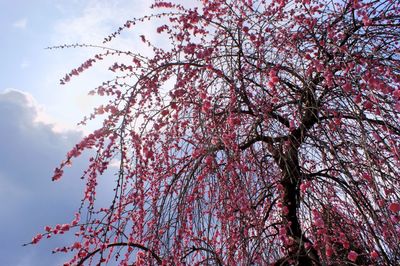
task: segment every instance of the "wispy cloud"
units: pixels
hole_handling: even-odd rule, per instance
[[[25,29],[27,26],[28,22],[27,18],[24,18],[20,19],[16,21],[11,25],[14,27],[20,29]]]
[[[54,27],[55,31],[54,40],[58,45],[59,42],[68,43],[101,43],[103,39],[117,28],[133,17],[142,15],[148,6],[144,1],[88,1],[88,3],[82,10],[73,17],[61,20]]]
[[[30,62],[27,60],[25,60],[21,62],[20,67],[21,69],[25,69],[29,67],[30,66]]]
[[[150,13],[149,9],[150,3],[146,1],[116,0],[112,1],[98,0],[94,1],[89,0],[79,3],[80,8],[73,12],[66,2],[60,2],[57,8],[64,11],[64,15],[54,23],[49,46],[67,44],[102,44],[103,39],[116,30],[128,20]],[[76,124],[84,116],[92,112],[94,107],[104,103],[104,99],[99,97],[87,96],[88,90],[97,87],[105,80],[114,79],[115,73],[107,70],[116,61],[131,64],[131,58],[125,57],[116,57],[108,56],[104,60],[96,62],[93,67],[66,85],[69,90],[61,90],[54,94],[54,85],[48,86],[49,95],[53,95],[48,109],[58,120],[63,121],[69,120]],[[54,64],[48,73],[48,84],[53,84],[54,80],[62,77],[72,69],[79,66],[82,62],[96,53],[105,51],[94,49],[69,49],[60,51],[55,55],[60,56],[60,64]],[[152,52],[150,47],[143,45],[139,36],[145,33],[147,37],[151,32],[156,32],[155,27],[147,25],[149,27],[139,27],[127,30],[106,46],[118,49],[139,52],[145,55]],[[89,125],[90,130],[102,125],[93,120]],[[58,99],[64,99],[59,104],[53,105]],[[76,117],[74,121],[69,117]],[[65,114],[68,109],[68,118]]]

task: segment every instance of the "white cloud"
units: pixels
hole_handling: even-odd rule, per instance
[[[27,26],[28,21],[27,18],[24,18],[20,19],[16,21],[11,25],[14,27],[20,29],[25,29]]]
[[[74,127],[70,125],[62,123],[53,118],[46,110],[46,107],[38,103],[30,93],[11,88],[7,88],[4,92],[0,93],[0,99],[5,99],[16,104],[24,105],[31,110],[32,118],[32,122],[35,124],[42,124],[47,126],[55,133],[61,133],[71,131],[78,131],[78,127]]]
[[[54,169],[65,158],[65,154],[82,138],[82,133],[75,130],[54,131],[54,126],[47,117],[44,110],[31,95],[25,92],[10,89],[0,93],[0,148],[0,211],[1,215],[0,224],[0,265],[41,265],[46,266],[62,264],[70,254],[58,254],[51,257],[51,250],[71,242],[74,238],[74,234],[67,234],[63,236],[44,240],[37,246],[22,247],[23,244],[28,242],[47,225],[70,222],[80,203],[81,195],[85,182],[80,179],[84,170],[87,166],[87,161],[91,151],[86,151],[81,157],[74,160],[73,167],[66,169],[64,177],[56,183],[50,181]],[[98,193],[99,197],[97,201],[101,206],[108,206],[114,194],[110,187],[114,186],[115,177],[112,168],[99,179]]]
[[[25,69],[29,67],[30,66],[30,62],[27,60],[25,60],[21,62],[20,67],[21,69]]]
[[[76,167],[67,172],[65,178],[58,184],[51,182],[51,178],[53,170],[65,156],[66,152],[81,138],[80,132],[72,131],[65,131],[61,133],[54,132],[51,124],[36,121],[40,108],[31,95],[17,90],[8,90],[0,93],[0,123],[2,127],[0,134],[0,210],[2,217],[0,221],[0,233],[2,240],[0,244],[0,265],[61,265],[57,263],[60,256],[48,256],[52,248],[62,245],[67,239],[56,239],[44,242],[39,246],[22,247],[23,243],[29,242],[33,235],[41,231],[44,225],[70,221],[77,205],[75,200],[79,199],[83,183],[79,182],[83,164],[76,160]]]

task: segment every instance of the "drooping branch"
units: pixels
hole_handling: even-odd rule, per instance
[[[114,247],[119,247],[117,246],[124,247],[122,246],[137,248],[150,253],[152,256],[157,262],[160,266],[162,263],[162,259],[152,250],[140,244],[134,243],[126,243],[120,242],[122,243],[113,243],[106,245],[107,246],[103,249],[97,249],[89,253],[77,263],[77,266],[81,266],[86,261],[102,250],[107,249]]]

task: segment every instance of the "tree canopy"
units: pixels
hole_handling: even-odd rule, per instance
[[[106,81],[89,93],[107,97],[108,103],[98,107],[88,119],[103,119],[102,127],[87,136],[68,153],[66,159],[55,171],[53,180],[61,179],[64,167],[87,149],[95,151],[83,176],[86,186],[81,209],[72,223],[48,227],[31,242],[36,243],[43,237],[62,233],[74,229],[77,242],[57,250],[72,253],[70,265],[96,264],[116,261],[122,265],[395,265],[400,263],[400,11],[400,2],[391,0],[275,0],[201,0],[193,8],[172,2],[155,1],[153,14],[128,21],[104,40],[104,45],[96,47],[103,50],[66,75],[60,82],[65,83],[105,57],[116,58],[110,70],[116,72],[115,79]],[[146,36],[138,36],[152,51],[151,56],[112,49],[112,40],[124,31],[132,32],[148,19],[162,21],[156,30],[169,46],[157,46]],[[107,207],[96,204],[96,187],[104,179],[115,179],[114,198]],[[114,176],[104,173],[116,159],[119,165]],[[118,56],[129,59],[129,63],[119,61]]]

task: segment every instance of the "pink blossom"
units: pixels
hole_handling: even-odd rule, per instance
[[[343,90],[346,92],[351,92],[352,88],[351,84],[348,82],[346,82],[343,87]]]
[[[372,177],[369,173],[365,173],[362,175],[363,179],[364,179],[368,181],[372,181]]]
[[[33,244],[37,244],[42,238],[44,236],[42,234],[38,234],[32,239],[31,243]]]
[[[74,249],[80,249],[82,246],[80,242],[75,242],[72,247]]]
[[[63,173],[63,170],[59,168],[56,168],[54,172],[54,174],[52,178],[53,181],[57,181],[58,180],[62,177]]]
[[[152,7],[172,10],[152,10],[151,14],[127,22],[104,40],[109,41],[130,25],[149,20],[159,38],[147,39],[141,34],[145,54],[134,50],[97,46],[99,53],[74,68],[60,81],[64,84],[101,60],[113,60],[109,69],[113,79],[100,81],[90,94],[102,97],[104,101],[82,123],[95,122],[99,129],[85,137],[67,153],[67,157],[54,172],[53,180],[60,180],[67,163],[86,152],[89,159],[83,173],[84,195],[79,209],[85,216],[81,222],[78,213],[71,223],[45,227],[43,238],[66,233],[77,235],[76,242],[56,250],[72,252],[69,264],[95,265],[114,261],[118,264],[153,265],[200,265],[208,255],[214,259],[211,264],[241,265],[277,263],[288,257],[287,264],[300,264],[298,255],[313,245],[317,262],[339,265],[369,259],[378,262],[380,254],[372,249],[379,244],[369,230],[380,233],[388,254],[394,254],[398,247],[393,238],[400,230],[397,224],[400,219],[399,184],[389,180],[396,180],[399,162],[399,147],[396,124],[400,107],[400,79],[394,54],[399,33],[390,16],[398,11],[390,0],[374,1],[337,1],[319,0],[234,1],[202,0],[193,8],[160,0]],[[110,199],[102,201],[103,188],[109,189]],[[365,215],[369,206],[376,210],[373,215]],[[363,26],[373,24],[377,30],[366,30]],[[31,243],[37,243],[43,237],[40,233]],[[353,16],[356,23],[347,23]],[[381,45],[384,39],[389,45]]]
[[[389,205],[389,210],[391,210],[393,212],[400,212],[400,203],[395,202],[390,204]]]
[[[306,183],[302,183],[300,186],[300,190],[304,193],[305,193],[307,189],[309,186],[310,185]]]
[[[357,260],[358,255],[355,251],[351,250],[348,254],[347,258],[351,261],[354,262]]]
[[[331,246],[328,246],[325,251],[327,257],[331,257],[333,254],[333,250]]]
[[[211,103],[208,101],[204,101],[202,106],[202,110],[205,114],[206,113],[210,110],[211,106]]]
[[[376,259],[380,257],[379,256],[378,252],[374,250],[374,251],[371,252],[370,255],[372,259]]]

